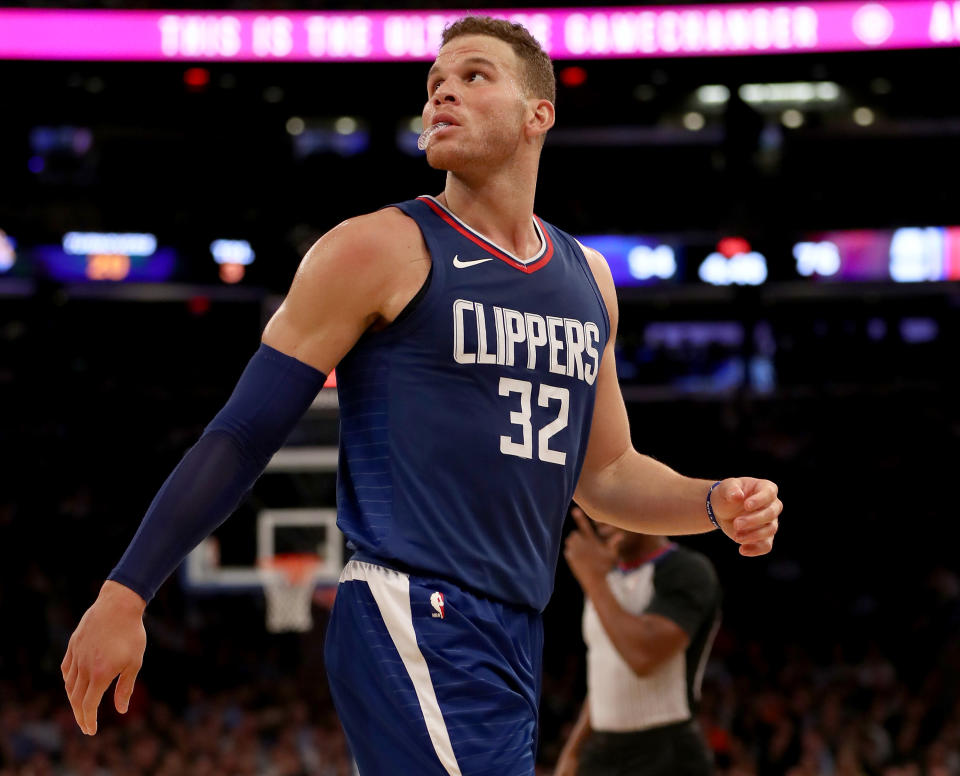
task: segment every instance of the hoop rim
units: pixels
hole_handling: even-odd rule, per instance
[[[292,584],[307,584],[324,564],[324,559],[316,553],[304,552],[278,553],[278,554],[259,559],[257,564],[261,571],[281,573]]]

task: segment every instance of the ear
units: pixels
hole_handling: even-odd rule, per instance
[[[539,99],[535,101],[531,100],[532,108],[532,113],[529,115],[526,126],[529,137],[533,138],[542,139],[548,130],[552,128],[555,122],[555,109],[553,103],[545,99]]]

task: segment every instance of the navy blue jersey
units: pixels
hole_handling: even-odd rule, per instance
[[[423,197],[395,205],[418,224],[433,262],[428,287],[410,311],[385,329],[365,334],[337,367],[341,421],[338,484],[338,524],[357,551],[356,558],[450,580],[466,588],[506,602],[542,609],[551,595],[564,518],[580,474],[590,430],[600,360],[610,332],[606,307],[581,248],[572,237],[535,217],[541,252],[522,262],[468,227],[433,198]]]

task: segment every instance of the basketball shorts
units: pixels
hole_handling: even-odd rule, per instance
[[[380,565],[352,560],[343,569],[326,636],[325,659],[334,703],[361,776],[534,776],[543,633],[539,612],[479,597],[444,580],[412,576]]]

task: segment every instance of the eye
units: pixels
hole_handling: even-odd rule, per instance
[[[478,71],[472,71],[468,77],[468,81],[474,81],[478,76],[482,79],[486,79],[485,73]]]
[[[435,92],[438,87],[440,86],[444,79],[437,79],[431,83],[428,87],[428,92]]]

